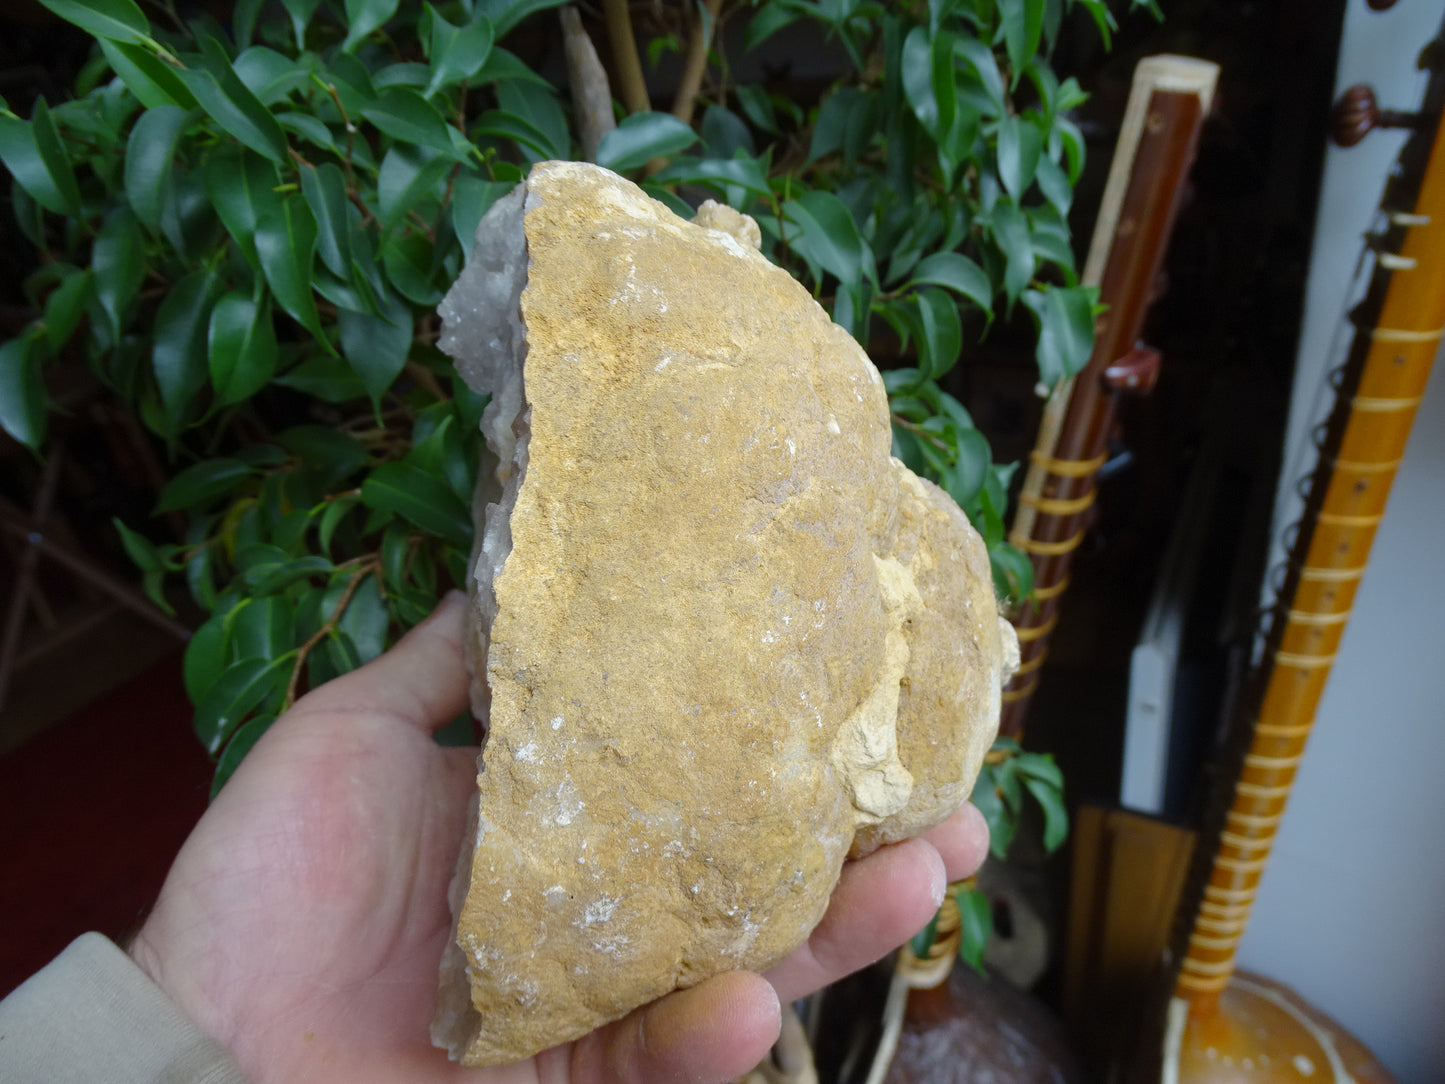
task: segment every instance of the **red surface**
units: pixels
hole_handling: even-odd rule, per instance
[[[184,692],[178,653],[0,759],[0,998],[84,932],[94,929],[120,942],[135,931],[156,894],[176,852],[207,804],[211,771],[209,761],[190,729],[191,709]]]

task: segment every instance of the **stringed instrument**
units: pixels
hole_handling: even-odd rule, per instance
[[[1084,369],[1052,390],[1044,411],[1008,541],[1029,555],[1034,571],[1034,591],[1013,619],[1020,643],[1020,667],[1003,693],[1002,735],[1018,736],[1056,623],[1073,556],[1083,538],[1119,395],[1147,392],[1158,375],[1159,355],[1138,342],[1219,72],[1218,65],[1193,58],[1165,55],[1144,59],[1137,67],[1081,282],[1099,287],[1104,312],[1096,320],[1094,349]]]
[[[1391,1079],[1366,1049],[1286,988],[1236,971],[1237,952],[1367,561],[1445,326],[1445,128],[1438,123],[1445,80],[1437,71],[1426,101],[1434,121],[1407,145],[1382,207],[1389,227],[1373,241],[1375,264],[1368,292],[1353,316],[1357,327],[1348,359],[1336,379],[1337,399],[1327,423],[1260,670],[1247,738],[1189,926],[1168,1013],[1160,1078],[1175,1083],[1250,1081],[1370,1084]],[[1367,88],[1351,88],[1337,110],[1336,141],[1348,145],[1380,121]]]

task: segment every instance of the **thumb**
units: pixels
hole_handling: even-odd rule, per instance
[[[675,992],[580,1040],[574,1049],[571,1079],[574,1084],[595,1081],[652,1082],[671,1081],[721,1084],[741,1077],[765,1058],[780,1032],[780,1004],[771,983],[751,972],[730,972],[711,978],[690,989]]]
[[[465,596],[453,590],[440,603],[434,612],[386,653],[354,671],[326,683],[302,698],[296,705],[297,713],[326,712],[363,712],[387,715],[429,732],[440,728],[467,706],[469,681],[463,646],[467,603]]]

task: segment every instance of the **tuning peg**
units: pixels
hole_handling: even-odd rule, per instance
[[[1373,90],[1369,85],[1358,84],[1347,89],[1332,109],[1331,137],[1338,146],[1347,147],[1355,146],[1371,131],[1377,128],[1416,128],[1422,119],[1419,114],[1380,109]]]
[[[1112,390],[1142,395],[1149,393],[1157,382],[1161,361],[1160,353],[1156,349],[1140,344],[1107,367],[1102,375],[1103,383]]]

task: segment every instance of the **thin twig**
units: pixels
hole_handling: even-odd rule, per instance
[[[298,648],[282,706],[283,711],[287,710],[294,704],[301,673],[310,651],[336,628],[354,594],[368,574],[380,574],[380,568],[375,553],[363,558],[365,562],[353,574],[331,615],[313,635]]]

